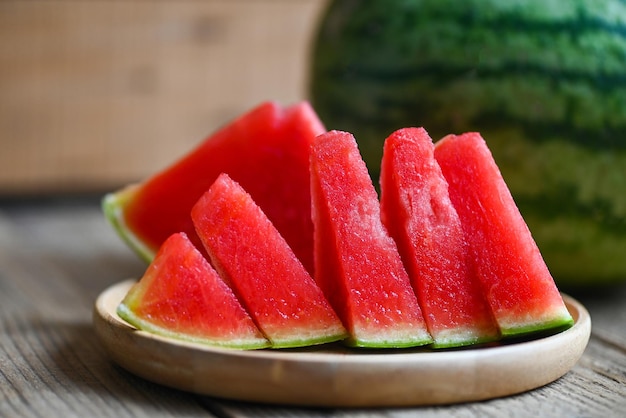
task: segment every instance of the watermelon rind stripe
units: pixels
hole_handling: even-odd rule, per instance
[[[612,126],[606,124],[600,131],[595,127],[576,127],[566,120],[557,123],[519,117],[507,114],[501,111],[479,113],[463,123],[463,127],[448,126],[447,132],[456,132],[473,131],[472,126],[515,127],[527,133],[529,140],[538,143],[552,140],[556,136],[569,139],[573,142],[592,150],[601,150],[610,147],[616,150],[626,150],[626,142],[620,140],[622,133],[626,131],[626,121]],[[326,114],[343,114],[332,122],[332,128],[356,132],[360,141],[369,139],[378,143],[381,136],[390,134],[394,128],[376,128],[394,126],[398,129],[407,126],[422,126],[420,114],[425,116],[429,121],[437,109],[424,109],[414,106],[411,113],[405,112],[399,113],[391,111],[394,107],[402,108],[402,103],[389,103],[381,100],[379,106],[389,113],[381,112],[377,114],[362,112],[357,109],[350,111],[339,102],[322,101],[318,102],[318,106],[323,107]],[[427,126],[434,136],[445,128],[435,126],[431,123]],[[358,134],[363,126],[368,126],[370,134]],[[420,91],[415,91],[415,95],[419,96]]]
[[[556,188],[554,193],[547,192],[535,195],[531,197],[522,195],[516,197],[516,203],[521,212],[531,214],[537,208],[542,208],[541,214],[543,222],[562,219],[566,218],[572,221],[578,221],[582,223],[586,220],[593,220],[596,229],[604,234],[618,238],[624,238],[626,235],[626,218],[613,215],[609,204],[612,202],[599,200],[584,204],[574,198],[576,190],[572,187],[570,190],[565,186],[560,188]],[[565,206],[563,202],[569,202]]]
[[[156,254],[155,250],[149,247],[129,228],[124,219],[124,209],[125,203],[132,195],[137,187],[136,185],[130,185],[118,192],[106,194],[102,201],[102,209],[105,217],[122,240],[143,260],[149,264],[154,258]]]
[[[344,26],[344,39],[364,37],[374,43],[378,38],[371,36],[381,32],[381,26],[393,32],[398,43],[413,38],[429,26],[436,30],[447,25],[458,28],[464,33],[471,27],[485,28],[490,32],[517,30],[538,38],[563,33],[575,39],[582,34],[592,31],[605,32],[626,39],[626,7],[619,8],[616,2],[595,2],[592,7],[586,0],[564,2],[560,0],[553,1],[543,0],[518,2],[486,1],[482,0],[460,2],[456,0],[409,2],[408,6],[398,2],[382,2],[357,9],[352,5],[335,1],[327,11],[322,30],[331,33],[336,31],[337,22],[328,17],[349,16],[350,20]],[[626,6],[625,2],[621,1],[622,6]],[[402,17],[397,16],[402,12]]]
[[[239,339],[225,340],[223,341],[189,335],[172,331],[156,325],[138,316],[127,306],[122,302],[117,308],[117,312],[118,316],[130,324],[141,330],[162,336],[168,338],[211,346],[244,350],[259,349],[268,348],[270,345],[269,341],[263,338]]]
[[[315,46],[313,63],[312,100],[322,119],[332,128],[360,133],[359,124],[372,129],[372,138],[391,132],[374,132],[377,126],[400,127],[419,125],[420,114],[429,121],[428,131],[438,129],[431,124],[443,110],[455,109],[455,125],[442,134],[472,130],[471,126],[483,126],[495,123],[534,127],[527,137],[537,141],[557,135],[571,139],[589,148],[626,148],[621,134],[626,130],[626,17],[626,3],[599,3],[590,8],[584,1],[565,2],[537,1],[523,2],[471,1],[459,3],[444,1],[422,1],[412,5],[397,3],[375,5],[337,13],[329,9]],[[425,107],[416,107],[416,96]],[[388,9],[402,11],[401,17]],[[358,100],[366,92],[367,100]],[[352,126],[341,121],[353,121]]]
[[[539,19],[535,17],[528,19],[520,18],[519,10],[513,15],[495,12],[487,18],[481,17],[479,12],[485,8],[474,8],[458,11],[464,6],[456,5],[451,8],[446,8],[440,11],[413,9],[414,14],[407,13],[402,19],[388,13],[358,20],[353,16],[339,35],[332,23],[322,28],[316,47],[314,64],[317,71],[324,70],[326,62],[330,62],[332,67],[337,68],[337,63],[343,63],[355,79],[369,72],[375,77],[400,77],[402,73],[411,78],[418,65],[435,65],[443,69],[473,60],[477,69],[508,61],[541,65],[551,64],[561,69],[566,68],[592,75],[612,73],[618,77],[622,71],[626,46],[626,22],[612,22],[583,14],[560,20],[552,14],[549,18]],[[358,38],[368,39],[367,43],[354,42]],[[498,7],[492,5],[490,12]],[[464,45],[460,52],[458,45]]]
[[[615,89],[626,86],[626,74],[622,71],[613,73],[602,68],[583,71],[578,67],[570,69],[561,67],[553,68],[543,63],[507,61],[489,65],[479,64],[469,66],[466,59],[461,65],[448,61],[444,62],[422,63],[418,66],[392,69],[362,68],[350,67],[350,84],[356,85],[361,84],[366,87],[369,81],[375,84],[385,82],[391,94],[394,85],[401,87],[409,85],[417,80],[421,83],[425,83],[424,78],[429,77],[431,82],[441,82],[455,79],[479,82],[484,79],[501,79],[508,83],[512,77],[519,77],[522,81],[526,77],[535,77],[541,79],[572,83],[593,84],[594,90],[606,93],[615,92]],[[335,69],[325,72],[325,76],[341,80],[345,75],[346,69]],[[337,80],[336,85],[343,84]],[[623,49],[626,54],[626,44]]]
[[[480,18],[478,14],[468,12],[455,16],[453,11],[448,10],[439,16],[443,19],[451,20],[464,27],[476,25],[482,27],[487,24],[490,31],[497,35],[514,30],[535,36],[540,39],[544,36],[551,36],[564,34],[576,41],[585,35],[596,32],[605,33],[626,40],[626,24],[622,22],[611,22],[603,18],[580,14],[562,20],[558,20],[551,16],[544,20],[528,16],[526,17],[517,12],[513,13],[505,13],[489,18]]]
[[[375,132],[377,127],[401,127],[423,125],[422,118],[428,121],[428,130],[435,136],[453,132],[458,133],[469,130],[474,126],[507,127],[518,127],[526,132],[529,140],[537,143],[558,138],[565,138],[588,149],[601,150],[609,147],[616,150],[626,150],[626,141],[620,140],[626,127],[626,89],[616,89],[606,94],[598,94],[590,85],[561,82],[556,84],[531,77],[513,75],[504,80],[476,79],[459,80],[459,83],[443,84],[436,77],[400,87],[379,91],[372,85],[356,83],[344,85],[342,89],[320,88],[327,93],[325,98],[314,98],[321,115],[333,129],[353,130],[359,141],[362,127],[368,127],[373,139],[379,142],[377,137],[391,132]],[[356,102],[352,99],[359,96],[359,91],[368,91],[372,101]],[[447,121],[445,110],[451,108],[456,109],[454,125]],[[439,114],[441,114],[441,126],[433,126]],[[438,85],[438,95],[434,96],[432,85]],[[488,102],[477,108],[475,100]],[[519,101],[510,101],[511,96],[519,97]],[[420,107],[420,102],[429,104]],[[417,102],[414,97],[422,97]]]
[[[431,24],[436,25],[442,22],[450,21],[465,24],[461,26],[490,24],[506,28],[516,28],[533,33],[544,28],[557,28],[575,33],[587,27],[614,31],[626,36],[626,3],[622,0],[618,2],[594,1],[591,7],[589,0],[577,0],[564,2],[560,0],[532,0],[503,2],[498,0],[468,0],[461,2],[457,0],[420,1],[420,0],[409,2],[381,2],[365,8],[345,2],[333,2],[325,15],[340,16],[338,8],[346,12],[352,11],[350,18],[350,34],[364,34],[376,32],[377,28],[368,23],[375,22],[402,27],[409,23]],[[404,12],[400,19],[395,13],[382,13],[391,9]],[[333,23],[326,18],[325,23]],[[621,8],[617,7],[617,3],[622,4]]]

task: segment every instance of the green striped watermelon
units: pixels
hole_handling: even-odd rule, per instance
[[[312,61],[310,93],[313,105],[327,128],[353,132],[373,176],[378,173],[384,139],[394,130],[408,126],[424,126],[435,140],[449,133],[479,131],[487,141],[507,183],[552,272],[560,285],[604,284],[626,279],[626,160],[626,50],[626,3],[619,0],[519,0],[513,1],[485,0],[429,0],[370,2],[335,0],[329,6],[315,40]]]

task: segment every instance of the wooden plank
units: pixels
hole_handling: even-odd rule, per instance
[[[90,206],[88,210],[78,207],[68,212],[62,209],[49,211],[16,209],[17,213],[0,211],[0,417],[89,416],[149,417],[212,416],[192,395],[169,390],[136,377],[111,364],[95,337],[91,323],[91,308],[97,292],[118,274],[132,274],[143,266],[110,236],[99,212]]]
[[[133,2],[56,0],[15,1],[8,0],[0,4],[0,195],[66,190],[102,190],[140,179],[170,163],[227,121],[265,100],[275,100],[287,104],[305,99],[308,45],[324,0],[236,0]]]

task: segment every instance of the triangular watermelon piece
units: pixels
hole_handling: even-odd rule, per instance
[[[163,244],[143,276],[129,291],[117,309],[118,315],[140,329],[168,337],[217,346],[244,349],[264,348],[269,346],[269,342],[257,328],[230,288],[222,280],[204,257],[193,245],[184,233],[176,233],[169,237]]]
[[[197,231],[214,265],[220,274],[230,285],[263,333],[271,342],[273,348],[304,346],[340,340],[346,338],[346,331],[320,289],[274,226],[247,192],[226,174],[222,174],[192,208],[191,216]]]
[[[383,223],[396,242],[424,315],[430,333],[434,340],[433,347],[453,347],[499,340],[499,332],[479,282],[473,274],[466,242],[459,217],[450,200],[447,183],[434,157],[434,145],[431,138],[423,128],[404,128],[393,133],[385,141],[381,169],[381,210]]]
[[[516,336],[544,330],[562,328],[572,325],[573,321],[533,238],[513,199],[509,190],[483,138],[477,133],[467,133],[459,136],[449,135],[436,143],[435,156],[449,185],[449,195],[461,220],[478,277],[482,284],[486,295],[503,336]]]
[[[311,183],[315,245],[315,278],[350,333],[349,345],[365,347],[402,347],[417,346],[431,343],[432,339],[428,332],[417,300],[395,244],[382,225],[378,197],[353,136],[347,132],[332,131],[316,138],[311,155]]]
[[[227,173],[248,191],[285,238],[295,253],[309,271],[313,272],[313,230],[310,211],[310,198],[308,164],[310,146],[315,136],[325,131],[321,122],[308,103],[302,102],[286,109],[273,102],[266,102],[236,119],[205,139],[199,146],[174,164],[139,184],[129,186],[104,198],[103,207],[107,217],[127,243],[143,258],[149,261],[164,240],[173,233],[181,231],[186,233],[198,248],[202,248],[189,215],[191,208],[222,172]]]

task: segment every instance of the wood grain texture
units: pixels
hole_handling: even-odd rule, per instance
[[[145,268],[115,235],[103,219],[97,200],[45,200],[26,203],[0,202],[0,417],[146,416],[155,417],[185,416],[254,417],[327,417],[358,418],[423,416],[431,417],[622,417],[626,407],[626,286],[615,287],[602,294],[574,294],[591,312],[593,326],[591,339],[582,357],[572,370],[556,382],[524,394],[489,401],[441,407],[385,409],[328,409],[262,406],[196,396],[151,383],[126,372],[111,361],[97,342],[91,323],[91,310],[96,297],[105,288],[127,277],[137,277]]]
[[[143,178],[184,153],[230,119],[266,100],[274,100],[288,104],[304,99],[309,42],[324,0],[182,0],[117,2],[113,1],[35,0],[31,1],[5,0],[0,3],[0,182],[0,194],[29,194],[54,191],[101,190]]]
[[[441,405],[497,398],[528,391],[555,381],[569,371],[579,359],[587,344],[591,322],[584,307],[570,298],[564,299],[575,322],[570,329],[547,338],[536,339],[521,343],[481,349],[428,351],[421,348],[397,352],[350,350],[340,345],[326,345],[289,350],[226,350],[164,337],[136,330],[116,314],[116,309],[135,281],[131,279],[113,285],[101,293],[96,302],[94,312],[94,329],[103,346],[115,362],[135,374],[166,386],[205,395],[245,401],[297,406],[354,407],[383,407]]]
[[[590,332],[590,320],[586,308],[567,296],[565,302],[576,323],[570,329],[548,337],[496,347],[459,350],[426,350],[422,348],[402,350],[398,352],[382,350],[367,351],[346,349],[343,345],[332,344],[288,350],[227,350],[177,340],[139,331],[127,323],[116,314],[116,309],[135,281],[130,279],[113,285],[101,293],[96,302],[94,312],[94,328],[103,346],[115,362],[135,374],[166,386],[205,395],[241,401],[300,406],[349,407],[385,407],[442,405],[498,398],[528,391],[555,381],[569,371],[579,359],[587,345]]]
[[[126,254],[112,238],[97,209],[76,207],[69,211],[59,208],[45,211],[37,207],[20,207],[6,212],[0,209],[0,417],[65,417],[110,416],[131,417],[208,415],[206,408],[198,404],[192,396],[148,383],[125,372],[111,363],[97,342],[90,322],[91,306],[99,287],[107,283],[108,270],[122,274],[129,271],[139,271],[144,267]],[[101,243],[93,247],[87,241]],[[85,274],[88,269],[94,274]]]

